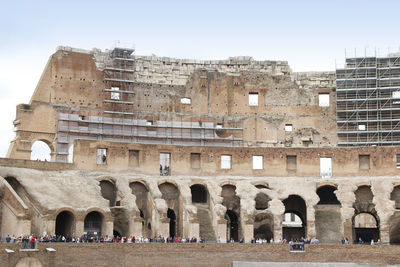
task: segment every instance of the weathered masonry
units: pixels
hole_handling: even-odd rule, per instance
[[[397,145],[397,99],[400,92],[398,58],[395,54],[384,58],[347,58],[345,68],[330,72],[293,73],[285,61],[255,61],[250,56],[206,61],[140,56],[134,55],[133,49],[119,48],[103,51],[96,49],[89,51],[60,47],[48,62],[29,104],[18,105],[14,123],[16,135],[9,148],[7,159],[0,159],[1,235],[45,232],[58,235],[110,235],[154,237],[159,235],[187,237],[200,236],[209,241],[245,238],[245,243],[254,238],[276,239],[317,238],[322,242],[335,243],[346,237],[350,240],[380,240],[385,243],[400,243],[400,149]],[[39,141],[46,142],[52,162],[31,161],[35,144]]]

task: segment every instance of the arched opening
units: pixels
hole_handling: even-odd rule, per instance
[[[271,200],[267,194],[261,192],[257,194],[255,200],[255,206],[256,210],[264,210],[268,208],[269,202]]]
[[[103,180],[99,182],[101,183],[100,184],[102,197],[108,200],[109,200],[109,205],[110,207],[114,207],[116,202],[116,195],[117,191],[115,186],[114,183],[111,182],[107,180]]]
[[[269,187],[265,184],[257,184],[254,186],[258,189],[269,189]]]
[[[395,186],[391,194],[390,199],[391,200],[395,202],[395,209],[400,209],[400,186]]]
[[[399,245],[400,243],[400,213],[399,211],[395,211],[395,212],[391,217],[389,221],[389,230],[390,244],[395,244]]]
[[[159,185],[159,189],[162,194],[162,198],[166,201],[168,208],[169,216],[167,213],[168,218],[170,218],[170,233],[174,234],[171,236],[182,236],[183,229],[182,228],[182,215],[180,201],[180,193],[178,188],[173,184],[169,182],[165,182]]]
[[[373,194],[371,190],[370,186],[364,185],[359,187],[358,188],[355,192],[356,200],[356,202],[372,203],[373,199]]]
[[[208,201],[208,193],[206,187],[202,185],[198,184],[195,184],[190,187],[191,191],[192,199],[192,203],[207,203]]]
[[[142,183],[137,181],[133,182],[132,181],[129,185],[132,191],[132,192],[136,197],[136,204],[139,209],[142,225],[142,234],[143,236],[148,238],[152,237],[152,234],[151,229],[145,226],[151,221],[152,215],[151,202],[149,198],[149,191],[146,186]]]
[[[102,233],[103,221],[103,216],[101,213],[94,211],[92,211],[86,215],[84,222],[84,232],[89,236],[98,236],[100,237]]]
[[[317,195],[318,195],[320,199],[317,205],[339,205],[341,204],[337,198],[334,192],[337,190],[336,188],[332,186],[327,185],[325,186],[319,187],[317,190]]]
[[[270,241],[273,237],[273,226],[274,228],[273,218],[272,214],[263,212],[263,213],[258,214],[255,216],[254,223],[254,239],[264,239],[268,241]]]
[[[353,241],[360,243],[360,241],[368,243],[370,243],[372,239],[376,242],[380,237],[379,232],[379,226],[378,221],[374,216],[373,214],[367,213],[360,213],[353,217],[353,229],[355,240]]]
[[[51,150],[48,144],[43,141],[36,141],[32,144],[31,151],[31,160],[47,161],[51,161]]]
[[[62,211],[57,215],[56,220],[55,234],[58,236],[70,237],[73,235],[74,229],[74,225],[75,221],[74,216],[70,211]]]
[[[172,209],[168,209],[167,213],[167,217],[170,219],[169,224],[169,236],[172,238],[176,236],[176,217],[175,213]]]
[[[294,240],[302,238],[306,238],[306,220],[307,222],[306,210],[307,210],[305,201],[299,196],[295,195],[291,195],[283,201],[285,208],[285,213],[282,219],[282,230],[283,238],[287,240]]]
[[[226,235],[227,240],[234,240],[236,243],[239,239],[238,240],[239,234],[239,225],[238,218],[237,214],[233,211],[228,209],[225,215],[225,219],[227,224],[227,228]]]
[[[221,196],[223,199],[222,203],[227,209],[225,216],[227,223],[227,232],[226,236],[228,241],[232,239],[237,242],[241,233],[240,225],[239,220],[240,222],[240,198],[236,194],[236,186],[228,184],[222,186]]]

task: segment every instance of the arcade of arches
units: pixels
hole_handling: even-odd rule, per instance
[[[386,198],[375,196],[381,189],[379,184],[360,183],[349,185],[345,183],[313,184],[313,192],[309,187],[287,188],[271,182],[255,185],[247,181],[226,181],[222,180],[214,182],[200,180],[187,182],[171,179],[157,180],[149,182],[141,179],[133,179],[126,182],[126,187],[116,177],[104,179],[97,178],[94,182],[102,206],[83,210],[74,209],[69,207],[61,207],[51,214],[52,227],[42,228],[32,220],[29,231],[41,233],[46,232],[64,236],[88,234],[90,236],[109,235],[154,237],[158,235],[184,237],[200,236],[208,241],[215,241],[219,237],[222,241],[231,240],[238,241],[243,237],[246,243],[253,239],[280,240],[284,239],[317,238],[322,243],[338,243],[344,236],[355,243],[360,239],[366,242],[381,240],[387,243],[400,244],[400,186],[393,183],[387,191]],[[4,201],[8,201],[14,193],[30,209],[35,210],[37,194],[32,194],[25,181],[15,175],[4,178],[3,183],[7,182],[10,192]],[[382,212],[377,211],[383,207],[392,212],[389,216],[382,218]],[[7,212],[3,214],[7,221],[10,216]],[[16,219],[8,225],[19,223]],[[8,212],[4,204],[3,211]]]

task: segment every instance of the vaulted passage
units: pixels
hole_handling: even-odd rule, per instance
[[[110,207],[114,207],[116,203],[116,189],[115,184],[107,180],[103,180],[99,182],[101,183],[100,184],[102,197],[110,201],[109,202]]]
[[[356,243],[360,243],[360,241],[370,243],[373,239],[376,243],[380,237],[379,232],[379,226],[378,221],[372,214],[368,213],[361,213],[356,215],[353,219],[353,226],[355,241]]]
[[[148,238],[152,237],[152,232],[150,228],[149,230],[148,224],[151,223],[152,214],[151,201],[149,194],[149,191],[146,185],[141,182],[136,181],[138,182],[131,182],[129,186],[131,187],[132,192],[136,197],[136,204],[139,209],[140,213],[140,216],[142,220],[142,234],[143,236]]]
[[[192,203],[207,203],[208,201],[208,192],[205,186],[198,184],[196,184],[191,186]]]
[[[168,209],[167,213],[167,217],[170,219],[169,224],[169,237],[174,238],[172,237],[176,237],[176,217],[175,213],[172,209]]]
[[[354,192],[356,200],[353,206],[355,213],[353,220],[353,240],[355,243],[364,242],[371,242],[372,238],[376,242],[379,238],[379,218],[373,202],[373,194],[370,186],[366,185],[362,185]]]
[[[102,214],[98,212],[94,211],[86,215],[84,222],[84,232],[86,232],[88,236],[99,236],[99,238],[102,234],[102,230],[103,224],[104,219]]]
[[[400,212],[398,211],[396,211],[391,217],[389,221],[389,228],[390,244],[400,244]]]
[[[316,236],[319,241],[325,243],[339,243],[342,237],[341,226],[342,223],[340,209],[341,205],[336,196],[335,192],[338,188],[328,185],[317,188],[317,195],[319,196],[320,200],[315,207],[315,216]]]
[[[58,236],[63,236],[67,237],[68,236],[72,236],[72,235],[74,231],[74,227],[75,221],[74,216],[71,212],[67,211],[62,211],[57,215],[56,220],[55,234]]]
[[[273,236],[273,215],[269,213],[265,212],[258,214],[255,216],[254,223],[254,239],[264,239],[268,241],[269,242]]]
[[[224,198],[222,204],[228,209],[225,215],[225,219],[227,222],[227,235],[226,237],[228,241],[232,239],[236,242],[238,241],[241,234],[240,223],[239,224],[240,218],[240,198],[236,194],[236,186],[230,184],[222,186],[221,196]]]
[[[162,198],[166,201],[168,208],[167,216],[170,220],[170,233],[171,237],[176,236],[182,236],[183,229],[182,222],[182,209],[179,190],[173,183],[165,182],[159,185],[159,189],[162,194]]]
[[[306,223],[307,219],[306,212],[306,205],[304,200],[299,196],[295,195],[291,195],[283,201],[285,208],[285,214],[284,218],[285,218],[282,222],[282,230],[283,238],[287,240],[294,240],[299,239],[302,237],[306,238]]]
[[[395,202],[395,207],[396,209],[400,209],[400,186],[395,186],[391,194],[390,199]]]
[[[235,242],[239,241],[239,224],[238,219],[239,219],[236,213],[228,209],[225,215],[225,218],[227,222],[227,232],[226,236],[227,240],[234,240]]]

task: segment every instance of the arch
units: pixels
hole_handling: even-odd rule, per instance
[[[265,182],[256,182],[252,184],[258,189],[270,189],[269,184]]]
[[[206,186],[199,184],[195,184],[190,187],[191,191],[192,199],[192,203],[208,203],[209,201],[209,196],[208,191]]]
[[[296,215],[300,218],[301,222],[301,227],[295,219],[293,224],[286,224],[282,223],[282,229],[283,237],[287,240],[298,239],[302,237],[306,239],[306,235],[307,209],[305,201],[300,196],[296,195],[289,195],[289,197],[282,201],[285,207],[285,214],[291,213]]]
[[[268,241],[270,241],[273,237],[273,233],[274,225],[273,216],[272,214],[263,212],[256,215],[254,221],[253,231],[254,235],[254,239],[264,239]]]
[[[109,201],[109,205],[110,207],[114,207],[116,203],[116,200],[117,192],[115,184],[108,179],[103,179],[99,181],[99,185],[101,189],[101,196]]]
[[[317,195],[318,195],[320,199],[317,205],[341,205],[334,192],[338,189],[337,188],[333,186],[329,185],[325,185],[317,188]]]
[[[33,257],[22,257],[24,258],[20,258],[16,264],[15,267],[41,267],[43,266],[42,262],[38,259]]]
[[[373,193],[372,193],[370,185],[363,185],[359,186],[355,192],[354,191],[356,198],[356,202],[361,202],[372,203],[373,199]]]
[[[238,214],[240,214],[240,199],[236,194],[236,185],[226,184],[222,186],[221,195],[221,196],[223,199],[223,200],[222,204],[229,210],[235,211]]]
[[[88,236],[101,236],[104,223],[104,215],[101,213],[97,211],[91,211],[85,216],[84,223],[84,233],[85,231]]]
[[[130,182],[129,187],[131,188],[132,192],[136,197],[136,204],[138,208],[140,213],[139,216],[141,217],[142,229],[142,236],[150,238],[152,235],[151,231],[148,231],[151,229],[146,228],[146,224],[148,224],[151,220],[152,216],[151,199],[150,201],[149,191],[147,185],[143,182],[139,180],[135,180]]]
[[[171,209],[168,209],[167,214],[167,218],[169,218],[170,219],[169,224],[169,237],[173,238],[174,237],[176,236],[176,216],[175,212]]]
[[[148,184],[144,181],[140,179],[136,179],[134,178],[129,180],[129,184],[138,183],[142,184],[146,189],[148,191],[150,191]]]
[[[353,236],[354,242],[361,242],[359,241],[370,243],[372,239],[376,242],[380,237],[379,228],[379,219],[374,214],[365,212],[361,212],[359,213],[354,215],[352,220],[353,224]]]
[[[70,237],[73,235],[75,226],[75,219],[74,214],[69,211],[65,210],[59,212],[56,218],[55,234],[58,236]]]
[[[268,208],[269,204],[269,201],[272,199],[266,194],[261,192],[257,194],[255,198],[255,209],[258,210],[264,210]]]
[[[159,189],[162,194],[162,198],[166,201],[168,209],[167,213],[167,217],[170,218],[170,235],[173,234],[173,236],[182,236],[183,229],[182,214],[182,207],[180,204],[181,200],[180,192],[178,188],[175,183],[171,183],[167,181],[159,184]]]
[[[51,147],[51,142],[48,141],[43,139],[40,139],[33,142],[31,148],[31,154],[30,159],[32,160],[47,161],[51,161],[51,156],[53,152],[52,145]]]
[[[234,186],[236,189],[236,183],[233,181],[223,181],[225,182],[221,182],[220,185],[219,183],[220,187],[225,187],[223,186],[229,185]]]
[[[226,240],[231,240],[233,239],[236,243],[239,239],[238,240],[239,234],[239,217],[235,212],[231,210],[227,210],[225,215],[225,219],[227,223]]]
[[[390,200],[391,200],[395,202],[395,209],[400,209],[400,185],[398,185],[394,187],[392,193],[391,191]]]

